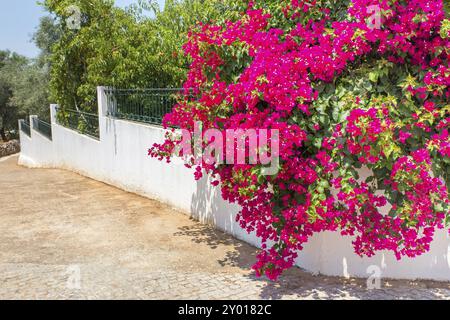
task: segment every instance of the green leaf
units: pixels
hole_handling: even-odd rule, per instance
[[[375,83],[378,81],[379,75],[379,74],[373,71],[374,72],[370,72],[369,75],[369,80]]]

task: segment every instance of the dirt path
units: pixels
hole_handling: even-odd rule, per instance
[[[277,284],[256,277],[249,271],[257,250],[212,228],[200,224],[158,202],[141,197],[67,171],[48,169],[27,169],[16,165],[17,156],[0,159],[0,299],[204,299],[311,299],[315,298],[330,299],[354,298],[358,299],[409,298],[434,299],[443,298],[450,299],[450,284],[429,282],[384,281],[382,290],[367,290],[365,280],[345,279],[329,277],[316,277],[297,269],[290,270]]]

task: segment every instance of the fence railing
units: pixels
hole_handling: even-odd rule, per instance
[[[66,109],[58,109],[56,119],[58,124],[79,132],[80,133],[94,138],[99,139],[99,118],[97,114],[89,113],[76,110]]]
[[[51,124],[48,123],[38,118],[33,118],[32,121],[33,129],[37,131],[49,139],[52,140],[52,131]]]
[[[31,135],[31,130],[29,122],[28,122],[25,120],[20,120],[20,128],[22,132],[23,132],[30,137]]]
[[[108,88],[106,91],[108,111],[108,116],[116,118],[130,120],[152,124],[160,125],[164,117],[167,113],[170,113],[173,107],[177,102],[179,95],[183,90],[179,88],[164,88],[158,89],[154,88],[150,89],[124,89]]]

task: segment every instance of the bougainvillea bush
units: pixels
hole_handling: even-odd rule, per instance
[[[391,250],[399,260],[402,256],[415,257],[428,251],[435,232],[449,225],[450,147],[449,129],[450,117],[450,23],[446,18],[443,0],[371,0],[329,1],[266,0],[242,3],[241,14],[221,23],[202,24],[192,31],[184,48],[192,63],[184,87],[194,89],[165,118],[165,125],[193,131],[195,121],[202,121],[204,128],[234,129],[262,128],[279,130],[280,160],[278,174],[270,176],[261,175],[263,165],[196,164],[196,179],[206,172],[216,178],[224,198],[243,207],[237,218],[241,227],[261,238],[264,244],[253,269],[275,280],[282,271],[292,266],[298,253],[313,234],[327,230],[353,237],[354,252],[361,256],[371,256],[381,250]],[[150,155],[169,160],[181,140],[176,134],[168,134],[165,142],[150,149]],[[372,173],[367,177],[360,175],[362,168]]]

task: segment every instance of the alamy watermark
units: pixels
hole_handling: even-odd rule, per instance
[[[67,7],[66,11],[69,16],[66,20],[66,24],[68,29],[73,30],[80,30],[81,28],[81,11],[79,7],[75,5],[70,5],[72,6]]]
[[[202,122],[195,122],[193,133],[182,128],[182,140],[177,148],[176,153],[185,156],[193,156],[195,164],[199,165],[203,163],[210,165],[231,164],[235,165],[254,164],[262,164],[261,175],[273,175],[278,174],[280,149],[279,140],[279,131],[276,129],[234,129],[220,130],[212,127],[204,131]]]
[[[371,15],[366,20],[368,27],[372,30],[377,29],[381,29],[381,21],[382,23],[381,14],[381,7],[378,5],[372,5],[367,7],[367,13]]]
[[[80,290],[81,288],[81,269],[79,265],[70,265],[66,270],[67,279],[66,283],[66,287],[70,290]]]
[[[366,269],[367,274],[371,274],[370,275],[367,280],[366,285],[367,283],[367,288],[368,290],[372,290],[376,289],[377,290],[381,289],[381,280],[382,272],[381,268],[377,265],[371,265]]]

